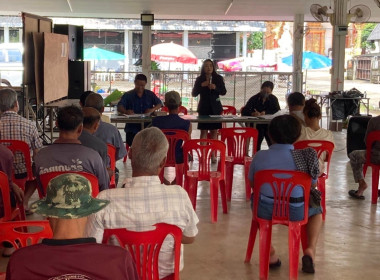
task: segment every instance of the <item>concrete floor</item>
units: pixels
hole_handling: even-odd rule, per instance
[[[300,260],[299,267],[299,279],[380,279],[379,273],[380,243],[380,206],[370,204],[370,188],[365,193],[366,199],[362,201],[350,199],[347,193],[351,188],[356,188],[346,154],[346,132],[334,132],[336,145],[330,169],[330,176],[327,182],[327,214],[318,243],[316,261],[316,272],[313,276],[302,273]],[[198,225],[199,233],[194,244],[185,245],[185,266],[181,274],[181,280],[191,279],[204,280],[258,279],[259,271],[258,245],[257,241],[250,264],[245,264],[244,261],[251,221],[250,203],[245,201],[244,196],[243,166],[235,166],[232,201],[228,204],[229,214],[223,214],[220,205],[218,215],[218,223],[212,224],[210,220],[209,184],[205,182],[200,183],[198,188],[197,213],[200,220]],[[288,279],[288,236],[287,227],[278,225],[273,228],[273,243],[282,262],[281,268],[269,271],[269,279]],[[129,160],[124,164],[118,161],[117,165],[121,173],[120,183],[125,177],[131,176],[131,169]],[[0,258],[0,271],[5,271],[7,259]],[[193,138],[198,137],[199,133],[194,125]],[[37,215],[32,215],[30,219],[38,219]],[[370,170],[367,177],[370,186]],[[173,172],[169,172],[169,176],[173,176]]]

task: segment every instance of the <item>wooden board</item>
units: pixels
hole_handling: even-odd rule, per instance
[[[34,64],[35,85],[37,100],[44,100],[44,73],[43,69],[44,63],[43,65],[44,57],[44,40],[43,33],[39,33],[35,32],[33,33],[34,53],[34,61],[39,62]]]
[[[44,103],[46,103],[60,99],[68,96],[68,36],[59,34],[49,33],[44,33],[44,99]]]

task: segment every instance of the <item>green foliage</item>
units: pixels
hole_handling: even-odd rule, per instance
[[[248,50],[261,49],[262,49],[263,41],[263,32],[252,32],[254,33],[250,33],[247,40],[247,46]]]
[[[122,97],[123,93],[123,92],[120,91],[116,89],[117,90],[115,90],[108,96],[104,99],[104,105],[106,106],[112,103],[113,102],[117,101]]]
[[[375,27],[376,27],[377,23],[366,23],[362,31],[361,40],[361,47],[365,49],[375,49],[375,46],[373,42],[369,41],[367,41],[367,39]]]
[[[160,70],[160,64],[154,61],[151,61],[151,70]]]

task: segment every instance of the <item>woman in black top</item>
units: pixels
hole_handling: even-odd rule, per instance
[[[214,64],[212,60],[206,59],[203,63],[201,71],[201,75],[196,79],[192,93],[193,98],[200,95],[198,106],[198,115],[221,115],[223,110],[222,105],[220,101],[220,95],[226,95],[226,90],[223,78],[222,76],[216,73]],[[197,128],[201,130],[200,138],[203,139],[207,138],[207,133],[210,129],[211,139],[217,139],[217,129],[222,128],[221,123],[199,123]]]

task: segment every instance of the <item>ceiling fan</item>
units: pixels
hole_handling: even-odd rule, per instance
[[[357,5],[349,9],[347,16],[347,23],[351,22],[352,23],[360,23],[367,22],[369,19],[371,15],[371,11],[369,7],[364,5]],[[325,22],[330,21],[331,24],[334,24],[334,14],[332,13],[328,13],[328,7],[326,6],[322,6],[318,4],[312,4],[310,8],[310,12],[313,17],[318,21],[321,22]],[[380,0],[375,0],[376,1],[380,8]]]

